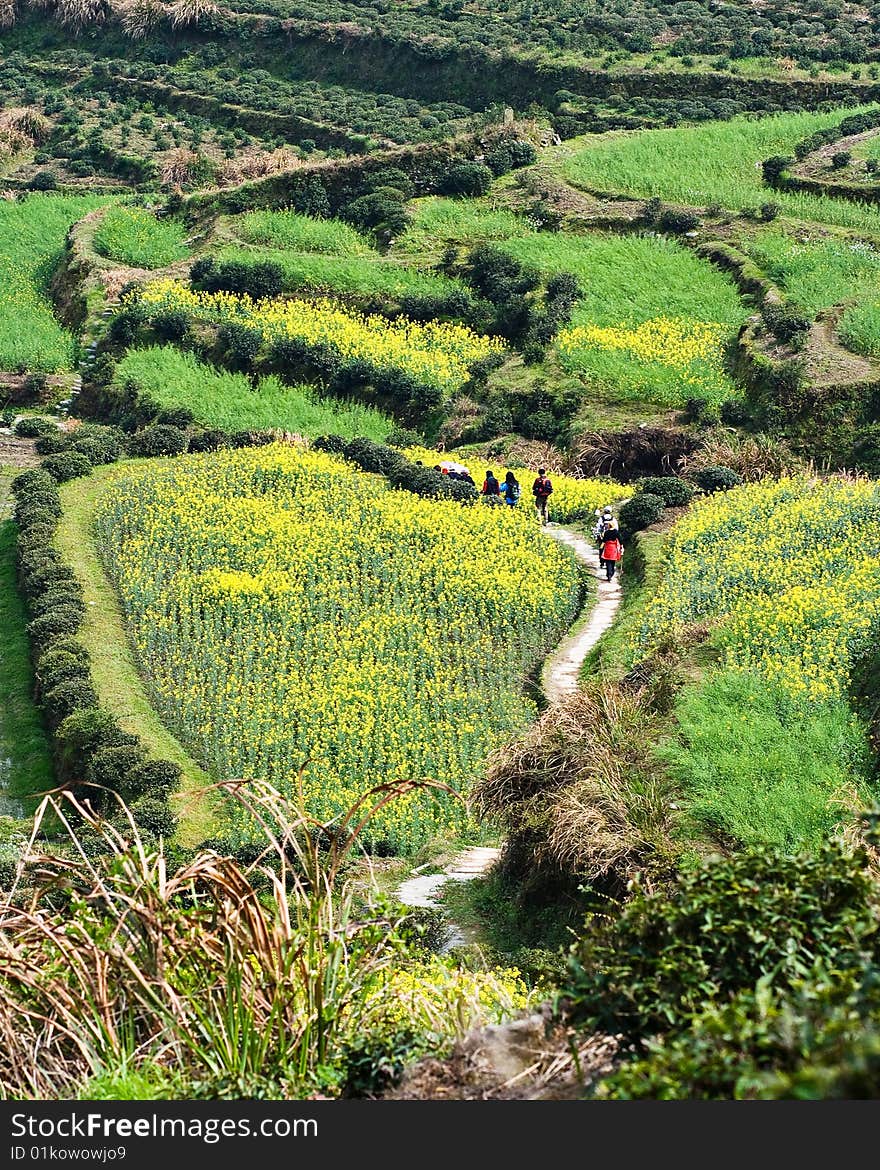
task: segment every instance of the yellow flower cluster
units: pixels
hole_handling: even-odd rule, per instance
[[[528,512],[500,516],[488,509],[420,499],[324,454],[275,445],[121,469],[97,504],[95,524],[108,572],[116,584],[139,661],[161,715],[198,759],[218,778],[260,777],[284,787],[307,760],[306,797],[315,816],[333,817],[378,781],[431,777],[465,791],[492,748],[534,716],[534,706],[522,695],[522,680],[558,638],[573,616],[578,596],[578,572],[570,553],[542,537]],[[373,829],[373,839],[403,852],[466,822],[460,801],[419,793],[388,806]]]
[[[258,330],[268,342],[288,338],[333,348],[343,360],[365,360],[379,367],[396,367],[450,394],[468,379],[470,367],[479,360],[504,351],[503,341],[476,334],[466,326],[440,322],[415,323],[405,318],[390,320],[378,315],[363,316],[327,299],[252,300],[249,296],[224,292],[210,293],[193,291],[175,280],[165,279],[147,284],[137,295],[149,313],[170,310],[184,311],[192,320],[214,325],[235,322]]]
[[[643,362],[674,368],[686,385],[702,386],[708,378],[721,376],[723,347],[727,327],[719,323],[661,316],[632,327],[618,326],[579,325],[561,332],[556,342],[562,358],[576,358],[579,352],[593,349],[623,352]]]
[[[577,519],[592,520],[596,509],[627,498],[631,494],[631,490],[611,480],[580,478],[554,473],[550,476],[554,489],[550,502],[551,519],[561,524]],[[469,467],[478,489],[482,486],[485,470],[491,466],[502,482],[508,465],[485,457],[456,451],[441,452],[421,447],[410,447],[403,453],[412,461],[420,461],[431,468],[446,459],[455,461]],[[531,488],[538,470],[513,467],[521,488],[521,505],[532,503]]]
[[[528,1009],[538,997],[536,992],[530,993],[516,968],[467,971],[459,968],[440,956],[434,955],[420,963],[384,970],[367,991],[358,1024],[361,1035],[381,1036],[409,1030],[428,1035],[435,1045],[445,1039],[450,1041],[463,1036],[471,1029],[504,1022]]]
[[[671,629],[702,620],[718,621],[717,638],[728,666],[756,669],[784,686],[791,695],[817,701],[844,694],[848,685],[852,663],[876,641],[880,622],[880,486],[872,482],[833,478],[818,482],[791,478],[757,483],[699,500],[678,524],[668,551],[664,582],[649,607],[637,641],[641,650]]]

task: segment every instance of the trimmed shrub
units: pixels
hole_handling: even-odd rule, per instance
[[[680,234],[696,230],[700,224],[700,218],[692,212],[676,210],[668,207],[659,215],[657,223],[660,230],[671,234]]]
[[[197,453],[215,451],[229,446],[229,435],[221,429],[206,429],[191,436],[188,443],[188,452]]]
[[[60,453],[68,449],[68,439],[66,435],[57,429],[54,432],[43,435],[36,440],[35,445],[36,452],[41,455],[50,455]]]
[[[188,446],[188,439],[184,431],[177,427],[164,424],[158,424],[147,428],[130,437],[127,442],[128,454],[134,457],[152,457],[178,455],[186,451]]]
[[[149,796],[145,796],[135,801],[129,806],[131,814],[138,825],[152,833],[157,837],[168,838],[172,837],[177,830],[178,820],[166,801]]]
[[[690,478],[706,493],[712,493],[729,489],[741,485],[743,481],[742,477],[735,471],[728,467],[716,465],[703,468],[692,473]]]
[[[450,167],[440,181],[439,188],[441,194],[456,196],[479,196],[484,194],[488,191],[494,177],[491,169],[487,166],[473,162],[461,162]]]
[[[656,522],[662,515],[665,506],[663,498],[648,492],[639,492],[621,506],[619,513],[619,523],[621,533],[624,539]]]
[[[125,782],[124,793],[130,797],[148,796],[155,798],[163,798],[179,787],[182,773],[181,768],[175,763],[165,760],[145,760],[133,767]]]
[[[85,646],[73,637],[64,637],[56,640],[51,648],[42,654],[37,660],[38,670],[46,660],[55,654],[66,654],[87,667],[89,663],[89,655]]]
[[[150,323],[157,336],[163,341],[175,342],[183,340],[190,331],[190,321],[188,315],[182,310],[166,310],[155,314],[151,319]]]
[[[43,462],[43,467],[59,484],[89,474],[92,469],[92,464],[86,456],[74,451],[67,451],[63,453],[50,456]]]
[[[692,486],[682,479],[675,476],[665,476],[661,477],[645,477],[638,482],[639,492],[652,494],[660,498],[666,506],[684,506],[690,503],[694,494]]]
[[[59,606],[31,621],[27,627],[28,634],[39,652],[48,648],[55,637],[62,635],[72,635],[78,631],[82,623],[82,616],[78,609],[70,606]]]
[[[11,483],[11,490],[17,496],[33,491],[57,491],[57,483],[47,472],[40,468],[32,468],[18,474]]]
[[[18,420],[14,427],[14,431],[17,436],[23,438],[35,439],[58,431],[57,425],[51,420],[37,416],[29,416]]]
[[[129,776],[144,760],[144,749],[139,745],[127,745],[100,746],[91,756],[86,771],[87,780],[91,783],[100,785],[121,793],[126,789]]]
[[[85,456],[93,466],[105,465],[115,462],[121,454],[119,443],[114,440],[86,436],[86,437],[76,439],[69,444],[69,449],[74,452]]]
[[[42,514],[53,519],[59,519],[62,513],[62,507],[56,484],[56,490],[52,492],[48,490],[34,490],[27,493],[20,494],[14,506],[14,515],[17,522],[23,527],[28,527],[28,516]]]
[[[32,601],[31,606],[31,612],[34,618],[39,617],[60,607],[75,609],[80,613],[82,619],[85,615],[85,606],[81,588],[77,582],[71,582],[67,581],[54,585]]]
[[[40,659],[36,672],[38,681],[42,691],[46,692],[61,683],[74,679],[89,681],[90,673],[88,663],[84,662],[73,654],[63,650],[50,649]]]
[[[51,726],[56,726],[76,711],[93,707],[97,702],[97,695],[90,681],[80,678],[72,678],[59,682],[51,689],[42,694],[42,704]]]

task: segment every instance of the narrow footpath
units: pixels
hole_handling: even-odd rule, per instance
[[[546,661],[542,673],[542,687],[549,704],[553,705],[578,689],[580,671],[589,653],[612,624],[621,601],[621,589],[618,575],[609,583],[599,565],[597,551],[587,538],[557,524],[551,523],[544,527],[545,534],[571,548],[579,560],[589,567],[597,578],[597,596],[588,613],[577,621],[570,632]],[[439,909],[437,897],[446,881],[466,881],[482,875],[492,867],[500,856],[500,848],[472,847],[457,855],[442,872],[420,875],[417,871],[399,886],[396,893],[398,901],[405,906]],[[448,950],[470,941],[464,929],[458,924],[450,921],[444,950]]]

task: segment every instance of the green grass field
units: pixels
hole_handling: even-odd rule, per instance
[[[375,249],[351,226],[338,220],[321,220],[291,211],[255,211],[229,221],[233,232],[244,242],[274,249],[342,256],[377,256]]]
[[[790,299],[813,316],[821,310],[850,298],[862,298],[880,292],[880,251],[866,240],[830,237],[823,238],[818,232],[806,238],[801,231],[796,236],[774,229],[761,233],[745,247],[747,251],[768,276],[784,290]]]
[[[248,248],[228,246],[218,254],[221,261],[270,261],[278,264],[283,271],[286,289],[291,292],[305,290],[315,293],[363,296],[371,295],[397,297],[406,295],[439,296],[462,287],[459,282],[448,277],[370,255],[332,255],[261,248]]]
[[[189,251],[184,242],[186,231],[182,224],[174,220],[160,220],[145,210],[123,206],[114,206],[108,210],[94,236],[94,247],[99,254],[118,263],[146,269],[161,268],[186,257]]]
[[[33,194],[23,199],[0,202],[0,369],[11,370],[54,372],[71,369],[76,355],[74,339],[56,320],[47,293],[49,283],[62,252],[65,236],[70,226],[88,212],[107,202],[106,197]]]
[[[116,379],[119,384],[133,380],[160,408],[187,407],[201,424],[230,430],[278,428],[311,436],[332,432],[348,438],[365,436],[381,442],[392,427],[391,421],[379,411],[362,404],[319,399],[311,388],[286,386],[273,376],[262,379],[255,390],[246,375],[219,370],[171,346],[155,346],[128,352],[117,368]]]
[[[631,132],[591,137],[576,151],[568,143],[562,164],[563,176],[576,186],[643,197],[654,197],[701,207],[715,202],[734,211],[772,200],[789,216],[880,233],[880,209],[827,197],[771,190],[762,183],[759,163],[769,156],[791,154],[796,142],[816,130],[836,124],[849,109],[820,113],[780,114],[760,119],[745,117],[681,128]]]
[[[876,298],[848,309],[842,316],[839,327],[839,332],[845,344],[856,352],[873,357],[880,357],[880,301]]]

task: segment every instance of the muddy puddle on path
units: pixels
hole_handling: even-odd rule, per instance
[[[571,631],[546,661],[541,675],[544,694],[551,705],[578,689],[580,671],[587,656],[613,622],[621,601],[621,587],[617,575],[608,583],[604,570],[600,570],[597,551],[587,538],[552,522],[544,527],[545,534],[571,548],[579,560],[589,567],[597,578],[597,595],[586,615],[577,621]],[[466,881],[483,875],[494,865],[500,855],[500,849],[473,847],[462,852],[441,872],[421,876],[415,873],[398,887],[396,894],[401,905],[442,910],[439,896],[446,881]],[[474,932],[447,919],[448,935],[443,950],[477,941]]]

